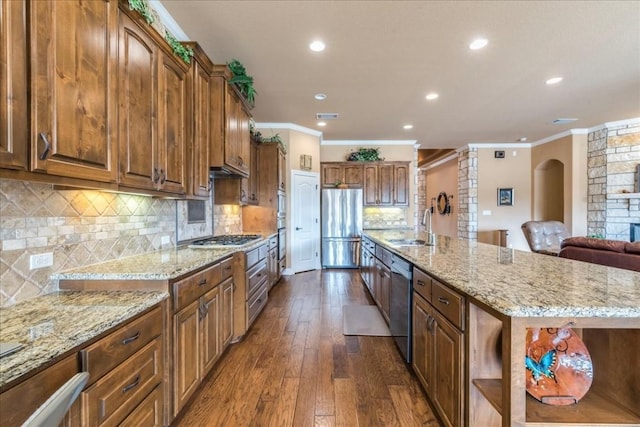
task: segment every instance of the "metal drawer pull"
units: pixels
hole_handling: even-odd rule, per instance
[[[201,280],[200,281],[198,284],[198,286],[202,286],[206,284],[207,283],[207,279],[205,278]]]
[[[134,381],[130,384],[122,388],[122,392],[123,394],[134,388],[138,386],[140,382],[140,375],[137,375]]]
[[[448,305],[450,304],[450,301],[443,297],[439,297],[438,300],[439,302],[443,304]]]
[[[417,280],[416,284],[420,286],[425,286],[425,283],[423,281],[419,280]]]
[[[126,338],[122,340],[122,344],[125,345],[133,341],[137,340],[140,336],[140,330],[133,335],[133,336]]]
[[[40,132],[40,137],[43,141],[45,145],[44,151],[42,153],[39,157],[40,160],[45,160],[47,157],[50,151],[51,146],[47,139],[46,135],[44,132]]]

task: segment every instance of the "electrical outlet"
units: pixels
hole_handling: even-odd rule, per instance
[[[35,254],[30,256],[30,270],[48,267],[53,265],[53,255],[52,251],[47,253]]]
[[[161,237],[161,244],[162,246],[170,244],[170,236],[166,235]]]
[[[492,211],[490,210],[483,210],[482,213],[483,216],[488,216],[492,215]]]

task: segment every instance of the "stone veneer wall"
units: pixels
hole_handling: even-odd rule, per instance
[[[630,241],[630,223],[640,223],[640,195],[637,193],[640,189],[635,188],[636,168],[640,161],[640,122],[614,124],[592,132],[588,136],[588,212],[587,231],[588,235],[595,235],[617,240]],[[627,195],[636,192],[634,196]]]
[[[57,284],[48,278],[54,272],[160,249],[162,236],[169,236],[172,246],[176,241],[176,201],[134,195],[110,193],[88,190],[54,190],[52,185],[0,179],[0,306],[5,306],[57,289]],[[30,255],[53,252],[53,266],[30,270]]]
[[[464,239],[477,240],[478,222],[477,210],[478,204],[478,153],[477,148],[468,148],[458,153],[458,237]]]
[[[417,212],[424,214],[425,209],[427,209],[427,200],[426,193],[427,195],[426,182],[426,170],[420,169],[416,175],[417,200],[416,204],[417,208]],[[416,221],[414,227],[416,231],[424,229],[424,227],[421,222],[423,218],[418,215],[419,217]]]

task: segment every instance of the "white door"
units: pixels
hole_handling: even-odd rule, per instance
[[[316,269],[320,269],[320,258],[319,254],[320,244],[320,225],[319,220],[320,216],[319,201],[319,173],[292,170],[291,228],[290,232],[291,244],[291,267],[294,273]]]

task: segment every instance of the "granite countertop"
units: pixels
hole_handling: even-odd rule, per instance
[[[27,300],[10,307],[0,308],[0,342],[17,342],[24,346],[15,353],[0,358],[0,388],[28,373],[44,366],[103,333],[121,324],[158,303],[168,297],[168,292],[152,291],[58,291]]]
[[[216,262],[239,251],[245,252],[266,243],[266,239],[262,239],[245,245],[225,248],[206,248],[192,249],[185,246],[122,258],[97,264],[89,265],[56,273],[50,277],[54,280],[169,280],[178,278],[193,271]]]
[[[505,248],[473,241],[436,236],[435,246],[394,246],[390,239],[420,239],[427,240],[425,232],[365,231],[365,235],[401,256],[426,272],[482,303],[508,316],[520,317],[595,317],[640,318],[640,273],[628,270]]]

